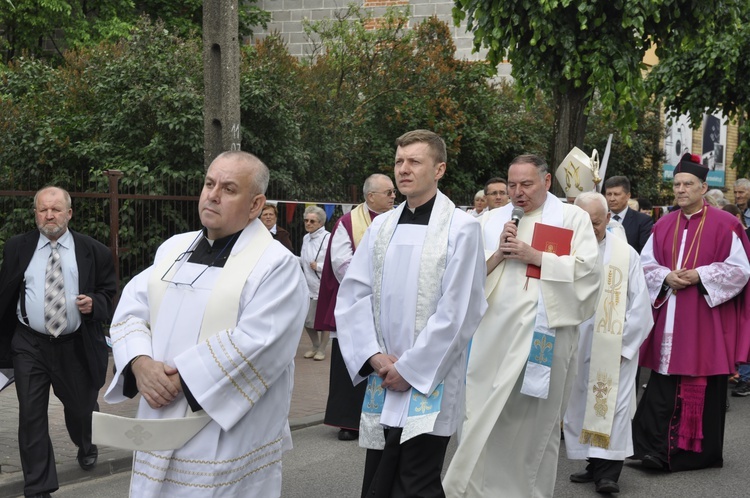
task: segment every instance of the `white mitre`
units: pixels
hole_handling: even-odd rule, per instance
[[[558,167],[555,173],[556,178],[564,191],[567,198],[574,198],[583,192],[596,191],[596,187],[601,181],[599,174],[599,163],[597,150],[593,150],[592,156],[588,157],[583,151],[575,146],[568,154]]]

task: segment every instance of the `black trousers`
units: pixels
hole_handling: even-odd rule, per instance
[[[335,337],[332,342],[330,374],[329,381],[329,391],[324,420],[324,424],[345,429],[358,431],[359,427],[361,410],[364,398],[367,382],[361,382],[355,386],[353,385],[340,350],[338,341]]]
[[[681,471],[723,466],[723,448],[728,374],[707,377],[702,423],[703,432],[702,449],[700,453],[679,449],[676,444],[681,412],[681,402],[679,392],[682,376],[667,376],[652,372],[646,389],[637,408],[633,421],[633,434],[635,457],[641,459],[647,455],[658,458],[671,471]]]
[[[592,473],[595,483],[604,478],[607,478],[617,482],[623,468],[623,461],[609,460],[597,458],[589,458],[586,470]]]
[[[66,428],[72,440],[84,455],[91,451],[91,434],[92,412],[98,409],[98,390],[93,387],[83,350],[82,337],[79,332],[53,340],[19,325],[13,338],[11,346],[17,395],[19,403],[19,447],[25,483],[24,491],[26,495],[56,491],[58,486],[53,449],[49,434],[48,419],[49,389],[51,385],[55,396],[63,403]]]
[[[435,436],[426,434],[415,437],[401,444],[399,443],[402,432],[401,428],[385,429],[385,446],[383,450],[367,450],[361,498],[445,498],[441,480],[441,474],[447,447],[450,437]]]

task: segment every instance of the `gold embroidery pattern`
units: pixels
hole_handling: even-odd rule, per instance
[[[165,482],[181,486],[208,489],[231,486],[236,484],[256,473],[274,465],[280,464],[282,460],[279,458],[255,469],[245,474],[234,480],[220,483],[208,484],[203,484],[180,481],[168,478],[158,479],[139,471],[133,470],[133,475],[138,475],[155,482]]]
[[[433,407],[433,405],[429,403],[430,398],[438,398],[439,394],[439,390],[435,390],[428,396],[424,396],[420,393],[414,391],[412,395],[413,400],[419,402],[419,404],[414,410],[418,413],[427,413],[431,411]]]
[[[213,347],[212,347],[210,338],[205,342],[213,359],[224,375],[231,383],[242,396],[249,402],[251,406],[254,406],[255,401],[250,398],[236,381],[231,377],[222,364],[219,360]]]
[[[269,389],[268,384],[264,380],[260,373],[243,353],[232,340],[231,335],[227,329],[227,337],[230,343],[237,353],[243,360],[251,369],[258,379],[262,384],[265,390]]]
[[[546,336],[544,336],[540,339],[534,340],[534,346],[539,349],[539,354],[535,358],[536,361],[541,364],[545,364],[549,362],[545,355],[545,350],[552,350],[553,344],[547,341]]]
[[[247,377],[243,371],[235,362],[227,350],[222,340],[220,335],[217,335],[217,341],[221,349],[228,361],[232,366],[238,373],[241,378],[246,382],[259,398],[262,396],[262,393],[254,386],[252,381]],[[229,333],[227,333],[227,337],[231,344],[231,339]],[[235,352],[237,349],[235,346]]]
[[[613,265],[609,265],[609,270],[606,285],[604,291],[605,295],[604,300],[604,316],[597,325],[596,333],[608,332],[614,335],[622,335],[623,329],[623,320],[620,318],[616,318],[616,308],[622,298],[622,293],[623,275],[621,270]]]
[[[381,385],[374,382],[368,382],[366,390],[365,396],[369,398],[368,402],[367,407],[373,410],[379,410],[380,407],[377,402],[376,402],[378,398],[384,391]]]
[[[271,456],[281,452],[281,448],[276,448],[268,452],[259,455],[240,466],[226,470],[215,472],[204,472],[187,470],[175,468],[171,463],[165,467],[159,466],[142,459],[136,459],[136,462],[160,472],[171,472],[175,473],[195,476],[212,477],[225,476],[248,468],[253,464]]]
[[[597,416],[605,418],[608,410],[607,402],[608,396],[612,389],[612,377],[605,372],[597,372],[597,381],[593,387],[593,391],[595,398],[594,410]]]
[[[152,336],[149,322],[132,316],[129,316],[125,321],[110,325],[110,336],[113,340],[112,341],[113,345],[133,333],[143,333],[150,337]],[[128,323],[132,321],[136,323]]]
[[[151,451],[142,451],[141,453],[147,454],[155,458],[167,461],[172,461],[191,464],[203,464],[210,465],[232,463],[239,461],[259,452],[270,446],[280,443],[283,438],[277,438],[249,452],[234,458],[225,460],[201,460],[177,458],[172,456],[168,457]]]
[[[565,173],[566,189],[565,188],[567,194],[573,184],[576,188],[579,192],[585,191],[581,185],[580,180],[580,176],[579,167],[574,165],[574,164],[571,160],[566,168],[564,168]]]

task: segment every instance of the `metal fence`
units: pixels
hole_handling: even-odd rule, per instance
[[[201,228],[198,210],[198,202],[203,180],[203,173],[176,178],[167,174],[153,182],[123,181],[120,171],[106,171],[103,178],[89,178],[85,175],[58,185],[69,191],[73,202],[73,217],[70,223],[70,228],[93,237],[109,247],[112,252],[118,277],[122,285],[151,264],[158,246],[172,235]],[[0,246],[13,235],[34,229],[33,198],[35,192],[46,185],[6,178],[0,191]],[[276,202],[279,212],[278,225],[289,230],[295,251],[298,255],[305,234],[303,216],[305,205],[314,203],[324,208],[329,215],[326,226],[329,230],[344,211],[346,203],[315,200],[294,200],[278,199],[283,189],[272,180],[267,193],[268,199]],[[355,197],[349,205],[360,202],[352,189],[344,195]]]
[[[151,264],[158,246],[165,240],[175,234],[201,228],[197,205],[203,181],[203,172],[197,172],[180,176],[164,175],[159,180],[139,181],[130,177],[124,180],[121,171],[111,170],[101,175],[82,173],[79,178],[67,179],[58,185],[70,192],[73,202],[73,217],[70,223],[71,229],[91,236],[109,247],[112,252],[118,279],[122,285]],[[303,214],[306,205],[314,204],[323,208],[329,217],[325,227],[330,231],[338,218],[352,206],[362,201],[361,187],[349,186],[337,201],[317,200],[315,190],[307,190],[308,199],[286,200],[283,186],[271,180],[266,197],[277,204],[279,225],[290,232],[295,254],[299,254],[305,232]],[[35,192],[46,185],[30,178],[17,177],[0,180],[0,205],[0,246],[13,235],[34,229],[33,198]]]

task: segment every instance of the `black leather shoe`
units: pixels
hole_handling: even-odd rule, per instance
[[[667,470],[665,464],[661,460],[654,456],[650,455],[645,455],[641,461],[643,467],[655,470],[659,470],[663,471]]]
[[[79,464],[82,469],[87,471],[93,469],[96,465],[98,457],[98,449],[96,445],[92,445],[88,454],[84,455],[79,447],[77,459]]]
[[[349,430],[345,429],[340,429],[339,433],[338,434],[338,439],[344,441],[349,441],[358,439],[358,431]]]
[[[596,492],[604,494],[614,493],[618,493],[620,490],[618,483],[610,479],[606,478],[603,478],[596,482]]]
[[[580,472],[576,473],[570,475],[570,481],[576,483],[588,483],[594,481],[594,476],[589,470],[585,470]]]

